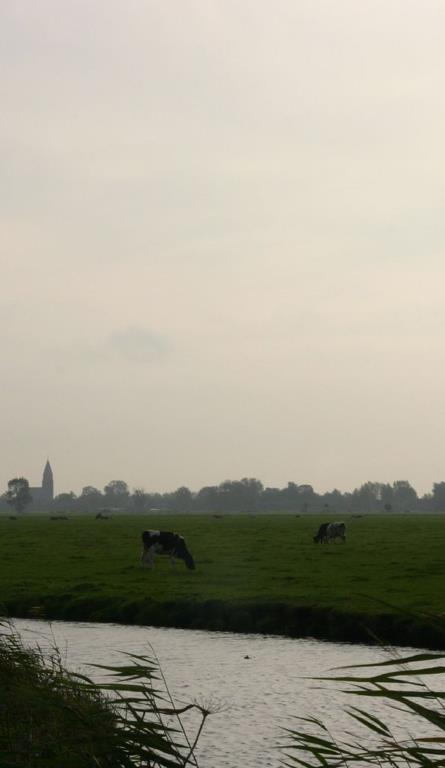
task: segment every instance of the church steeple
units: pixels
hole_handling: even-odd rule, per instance
[[[48,459],[45,466],[43,473],[42,482],[42,491],[47,501],[52,501],[54,497],[54,486],[53,473]]]

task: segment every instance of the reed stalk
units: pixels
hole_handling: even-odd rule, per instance
[[[195,702],[179,708],[175,705],[156,658],[149,655],[124,654],[124,663],[115,666],[93,665],[104,672],[105,682],[95,682],[89,676],[68,672],[56,647],[49,653],[25,646],[20,636],[8,622],[0,625],[0,768],[185,768],[190,765],[199,768],[196,753],[197,741],[210,711]],[[181,715],[192,710],[197,712],[199,721],[195,735],[189,736]]]

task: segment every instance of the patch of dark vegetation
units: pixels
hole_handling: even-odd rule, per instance
[[[94,764],[88,761],[92,751],[99,765],[111,766],[112,746],[116,717],[106,699],[93,690],[80,693],[81,683],[76,687],[74,680],[62,670],[59,657],[55,655],[50,663],[45,664],[39,652],[24,648],[16,635],[7,633],[0,636],[0,747],[3,760],[2,765],[15,766],[86,766]]]
[[[88,582],[82,582],[72,587],[73,592],[83,592],[86,590],[94,591],[98,588],[95,584]]]
[[[374,644],[389,644],[445,650],[445,620],[441,618],[388,611],[376,614],[353,613],[323,606],[300,606],[285,602],[252,602],[213,600],[181,600],[160,602],[147,598],[129,601],[118,597],[91,596],[80,597],[73,593],[52,597],[28,596],[5,604],[7,615],[24,618],[38,615],[50,620],[59,619],[75,621],[109,622],[152,626],[281,635],[297,638],[311,637],[327,641]]]
[[[154,659],[144,656],[126,655],[125,663],[113,668],[102,667],[107,673],[113,672],[115,682],[95,683],[86,676],[66,671],[57,648],[44,656],[40,649],[26,648],[12,626],[0,620],[0,765],[4,768],[127,768],[138,766],[157,766],[161,768],[183,768],[188,764],[197,765],[194,754],[196,739],[193,745],[181,721],[182,712],[195,709],[201,715],[198,736],[211,710],[194,703],[181,708],[176,708]],[[164,724],[164,715],[168,716],[169,724]]]

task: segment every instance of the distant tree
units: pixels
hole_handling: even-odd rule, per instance
[[[328,506],[331,511],[336,510],[341,510],[345,507],[344,500],[343,496],[339,490],[335,489],[332,491],[326,492],[321,498],[325,506]]]
[[[244,478],[239,481],[226,480],[218,486],[218,492],[217,496],[218,502],[218,506],[221,511],[231,511],[236,512],[257,509],[260,496],[263,489],[262,483],[258,480],[254,478]]]
[[[164,509],[165,507],[164,500],[162,494],[157,492],[153,493],[146,493],[147,499],[147,503],[148,509]]]
[[[378,510],[380,506],[381,492],[382,484],[375,482],[369,481],[365,483],[358,489],[353,492],[353,506],[355,510],[368,513]]]
[[[257,488],[257,507],[262,510],[271,512],[278,511],[296,511],[304,512],[308,510],[310,503],[312,507],[320,498],[315,494],[312,486],[307,484],[299,485],[290,480],[285,487],[281,489],[276,487],[267,487],[263,489]]]
[[[433,508],[437,511],[445,511],[445,482],[437,482],[439,483],[434,483],[432,496]]]
[[[419,511],[430,512],[434,510],[433,493],[427,493],[420,497],[419,498],[416,507]],[[442,509],[445,509],[443,506]]]
[[[170,504],[173,510],[182,512],[189,511],[193,507],[194,499],[192,492],[187,487],[183,486],[174,491],[171,495]]]
[[[82,509],[91,510],[97,509],[103,505],[104,499],[102,493],[98,489],[93,486],[84,486],[78,499],[78,503]]]
[[[382,505],[385,512],[391,512],[393,508],[394,500],[394,489],[389,483],[381,484],[381,491],[380,493]]]
[[[295,482],[289,481],[286,488],[283,488],[280,493],[281,499],[281,503],[279,506],[279,508],[290,510],[294,509],[299,508],[301,499],[300,500],[299,487]]]
[[[121,480],[112,480],[104,487],[105,503],[112,507],[127,507],[130,495],[127,483]]]
[[[241,480],[242,496],[242,501],[243,507],[247,509],[256,510],[258,507],[260,497],[263,491],[263,484],[257,478],[244,478]]]
[[[219,511],[219,501],[218,486],[205,486],[200,489],[196,496],[195,505],[196,509],[203,511],[211,511],[209,512]]]
[[[142,512],[149,507],[148,500],[148,496],[143,489],[139,488],[135,488],[131,497],[134,509],[138,512]]]
[[[22,477],[11,479],[8,483],[8,490],[6,493],[6,498],[7,502],[16,512],[20,513],[24,511],[26,507],[32,502],[32,497],[30,493],[28,480]]]
[[[408,511],[416,506],[418,498],[415,490],[407,480],[400,480],[393,483],[393,495],[395,507],[403,511]]]
[[[310,508],[313,508],[314,503],[316,503],[319,497],[315,494],[312,485],[308,484],[300,484],[298,488],[299,506],[302,512],[304,513],[308,512]]]
[[[279,488],[275,487],[266,487],[262,492],[259,499],[260,508],[265,511],[279,511],[285,508],[285,501],[282,497],[282,492]]]
[[[77,498],[74,492],[66,492],[57,495],[52,502],[52,506],[57,509],[71,510],[75,508],[77,500]]]
[[[219,511],[233,512],[237,511],[238,512],[245,507],[242,502],[240,490],[240,483],[236,481],[227,480],[219,484],[217,492],[217,507]]]

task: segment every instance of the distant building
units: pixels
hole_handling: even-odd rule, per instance
[[[30,493],[32,497],[32,505],[35,507],[50,504],[54,498],[54,486],[53,473],[48,459],[43,472],[41,487],[30,487]]]

